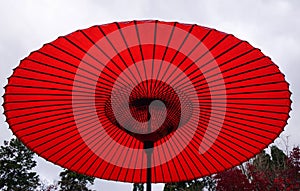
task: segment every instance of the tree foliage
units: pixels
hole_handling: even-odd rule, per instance
[[[185,182],[171,183],[167,183],[164,188],[164,191],[197,191],[202,190],[205,186],[209,186],[209,177],[205,177],[205,180],[204,178],[190,181]]]
[[[165,185],[164,191],[196,191],[203,190],[204,187],[210,191],[216,190],[221,191],[233,191],[237,190],[242,191],[259,191],[263,190],[268,191],[279,191],[300,190],[300,151],[299,147],[294,147],[290,154],[288,156],[276,146],[272,146],[270,155],[264,151],[242,165],[211,176],[192,181],[176,183],[170,183]]]
[[[142,183],[134,183],[133,186],[133,191],[144,191],[144,184]]]
[[[39,185],[39,177],[36,172],[31,171],[36,165],[36,161],[33,160],[34,153],[25,146],[18,139],[14,138],[9,141],[4,141],[4,146],[0,146],[0,190],[7,191],[31,191],[36,189]]]
[[[247,179],[246,175],[242,173],[242,170],[237,167],[230,169],[222,173],[217,174],[215,177],[217,184],[216,189],[220,191],[230,191],[239,190],[250,191],[252,190],[252,186],[248,179]]]
[[[95,179],[96,178],[83,175],[77,173],[66,169],[62,172],[60,174],[60,180],[58,183],[59,186],[61,191],[93,191],[88,188],[88,187],[94,184],[94,181]]]

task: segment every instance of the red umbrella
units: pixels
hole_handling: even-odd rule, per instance
[[[182,24],[175,22],[145,21],[134,21],[107,24],[77,31],[61,37],[33,52],[20,63],[9,80],[4,97],[5,115],[12,131],[26,146],[44,158],[65,168],[84,174],[104,179],[131,182],[175,182],[194,179],[222,171],[240,164],[263,150],[282,132],[287,122],[291,104],[288,84],[275,64],[259,50],[231,35],[212,29],[196,25]]]

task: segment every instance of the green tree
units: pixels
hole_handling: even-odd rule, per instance
[[[87,188],[95,183],[94,182],[95,179],[96,178],[83,175],[77,173],[66,169],[62,172],[59,175],[61,179],[58,183],[58,184],[60,187],[61,191],[93,191]]]
[[[144,184],[142,183],[134,183],[133,186],[133,191],[144,191]]]
[[[39,185],[39,177],[36,172],[33,172],[32,169],[36,166],[36,162],[33,158],[35,154],[25,146],[18,139],[14,138],[9,141],[4,141],[4,146],[0,146],[0,190],[7,191],[32,191],[36,189]]]
[[[272,165],[274,171],[279,170],[279,171],[281,170],[285,170],[287,167],[287,158],[288,158],[284,153],[284,152],[277,147],[276,146],[272,146],[271,149]]]
[[[187,186],[187,183],[189,182],[179,182],[175,183],[169,183],[165,184],[164,190],[162,191],[182,191],[186,190]]]
[[[164,191],[199,191],[203,189],[205,185],[205,182],[203,178],[202,179],[198,179],[190,181],[174,183],[167,183],[164,188]]]

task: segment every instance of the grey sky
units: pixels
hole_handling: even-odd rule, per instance
[[[197,0],[188,0],[184,1],[174,0],[111,0],[107,1],[93,0],[88,1],[70,0],[42,0],[38,1],[28,0],[19,1],[15,0],[6,1],[0,0],[0,81],[2,88],[7,84],[6,78],[12,74],[12,69],[16,67],[21,59],[27,56],[30,52],[38,49],[45,43],[55,40],[58,36],[65,35],[76,30],[96,25],[117,21],[153,19],[168,21],[176,21],[201,25],[217,29],[234,35],[241,39],[249,41],[252,45],[259,48],[275,62],[286,76],[287,81],[291,84],[290,89],[293,93],[292,98],[293,102],[291,116],[281,137],[289,136],[290,145],[300,145],[300,104],[300,74],[300,66],[298,62],[300,53],[300,11],[300,0],[245,0],[241,1],[233,0],[211,0],[207,1]],[[61,169],[39,157],[37,170],[41,174],[41,178],[52,180],[57,179],[57,175]],[[126,184],[109,181],[99,181],[95,184],[98,190],[131,190],[131,184]],[[9,140],[12,134],[5,122],[5,115],[0,115],[0,143],[3,144],[3,140]],[[162,190],[162,185],[157,185],[154,190]],[[0,94],[3,95],[4,91],[1,87]],[[280,138],[275,142],[280,145]]]

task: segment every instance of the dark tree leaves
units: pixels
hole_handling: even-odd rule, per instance
[[[66,169],[62,173],[61,171],[60,176],[61,180],[57,183],[60,187],[61,191],[93,191],[87,188],[95,183],[94,182],[95,178],[83,175],[77,173]]]
[[[144,184],[142,183],[134,183],[133,186],[133,191],[144,191]]]
[[[0,146],[0,190],[7,191],[32,191],[36,189],[39,185],[39,177],[36,173],[31,171],[36,165],[36,161],[33,160],[34,153],[25,146],[17,139],[14,138],[9,141],[4,141],[4,146]]]

